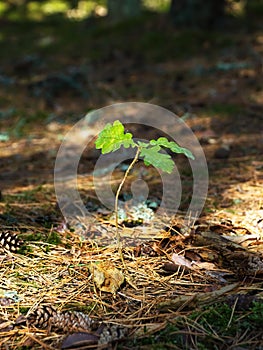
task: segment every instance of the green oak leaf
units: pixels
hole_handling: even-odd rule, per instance
[[[125,133],[123,124],[118,120],[117,120],[112,124],[108,123],[104,128],[99,134],[97,139],[95,143],[97,149],[101,149],[102,154],[113,152],[117,150],[122,146],[126,148],[133,147],[137,146],[136,145],[132,139],[133,135],[130,133]]]
[[[170,143],[167,139],[168,138],[162,137],[161,137],[157,139],[159,140],[151,140],[150,143],[152,145],[156,145],[168,148],[169,149],[173,152],[176,153],[181,153],[188,157],[189,158],[194,160],[195,159],[191,151],[185,148],[181,147],[176,143],[171,141]]]
[[[164,153],[160,153],[161,147],[157,145],[156,146],[152,146],[147,148],[141,148],[140,156],[144,158],[144,161],[145,165],[152,165],[168,173],[172,173],[174,167],[174,163],[170,156],[170,155]]]
[[[142,148],[146,148],[151,144],[149,142],[147,143],[141,141],[137,141],[137,144]]]

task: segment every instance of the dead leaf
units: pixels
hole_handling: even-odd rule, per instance
[[[224,235],[223,237],[231,241],[232,242],[239,244],[240,244],[248,240],[259,240],[260,237],[256,234],[246,234],[242,236],[230,236]]]
[[[193,270],[193,268],[189,268],[184,265],[177,265],[173,263],[163,263],[165,264],[161,267],[165,270],[164,271],[175,273],[178,273],[180,270],[180,273],[188,273]]]
[[[91,264],[90,269],[91,274],[92,272],[94,282],[98,288],[102,291],[107,292],[114,294],[116,294],[117,291],[120,287],[124,281],[124,277],[121,271],[118,269],[113,265],[107,262],[100,262],[102,263],[95,264]]]
[[[223,277],[227,276],[231,276],[232,275],[228,272],[217,271],[206,270],[208,271],[205,271],[206,275],[207,275],[217,280],[221,283],[227,283],[227,280]]]
[[[199,269],[212,270],[216,269],[216,267],[213,263],[207,262],[194,262],[196,261],[192,262],[193,267],[198,267]]]
[[[175,253],[173,253],[171,258],[174,263],[175,264],[180,266],[184,266],[191,269],[192,268],[191,261],[187,259],[181,255],[179,255]]]
[[[196,270],[201,269],[212,270],[216,269],[216,266],[212,263],[208,262],[194,261],[196,260],[190,261],[191,260],[185,258],[184,256],[174,253],[173,255],[172,253],[172,260],[174,264],[165,264],[165,269],[170,271],[174,271],[179,268],[178,267],[182,266],[188,268],[186,269]],[[174,265],[174,269],[173,267],[169,265]]]
[[[76,349],[81,347],[85,347],[95,345],[97,346],[99,336],[91,333],[77,332],[79,333],[74,333],[66,337],[63,341],[61,347],[63,349]]]

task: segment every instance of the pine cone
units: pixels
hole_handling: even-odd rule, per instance
[[[28,317],[27,318],[28,322],[38,328],[44,329],[47,328],[52,325],[53,316],[57,313],[56,312],[55,307],[42,305],[43,306],[38,307],[34,312],[30,313]]]
[[[74,331],[74,332],[82,330],[90,330],[98,328],[98,323],[90,318],[89,316],[81,312],[74,311],[58,312],[54,307],[50,306],[41,306],[32,313],[27,318],[30,324],[43,329],[50,327],[58,330],[62,330],[65,332],[70,332]]]
[[[12,252],[16,252],[23,243],[15,234],[11,233],[8,231],[2,231],[0,234],[0,245],[2,245],[2,247]]]
[[[72,331],[91,330],[97,328],[98,325],[96,321],[92,320],[89,316],[81,312],[73,311],[69,311],[65,312],[61,312],[63,313],[58,312],[53,316],[52,325],[57,329],[61,329],[65,332]]]
[[[128,330],[123,327],[118,325],[109,325],[105,326],[104,324],[103,328],[99,329],[98,332],[100,336],[98,342],[98,344],[103,345],[101,344],[106,344],[123,339],[126,335],[127,331]]]

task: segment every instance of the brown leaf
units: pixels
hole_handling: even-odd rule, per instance
[[[173,261],[175,265],[184,266],[188,268],[192,269],[191,261],[185,258],[184,256],[176,254],[177,253],[173,253],[172,256],[172,261]]]
[[[213,263],[207,262],[194,262],[193,265],[193,267],[196,267],[200,269],[211,270],[217,269],[216,268],[216,267]]]
[[[187,250],[186,252],[185,250],[185,258],[192,261],[201,261],[201,256],[198,254],[196,252]]]
[[[85,347],[95,345],[97,346],[98,340],[99,339],[98,335],[96,335],[91,333],[77,332],[79,333],[74,333],[66,337],[63,341],[61,347],[63,349],[69,349]]]
[[[235,243],[240,244],[248,240],[255,240],[255,241],[259,239],[258,235],[254,234],[244,234],[246,235],[238,236],[230,236],[224,235],[223,237],[226,239],[230,240],[230,241]]]
[[[124,277],[121,271],[118,269],[113,265],[107,262],[101,262],[103,263],[95,264],[91,264],[90,268],[90,272],[93,274],[93,278],[94,282],[98,288],[102,291],[107,292],[114,294],[116,294],[117,291],[120,287],[124,281]]]
[[[180,271],[180,272],[184,271],[184,273],[187,273],[191,271],[189,270],[193,270],[189,268],[184,266],[185,265],[177,265],[173,263],[169,263],[171,262],[167,263],[164,263],[164,265],[162,267],[165,271],[174,273]]]

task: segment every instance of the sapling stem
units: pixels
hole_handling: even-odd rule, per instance
[[[115,220],[116,232],[117,240],[119,248],[120,248],[120,237],[118,221],[118,203],[120,192],[130,172],[134,165],[137,161],[139,157],[140,151],[141,151],[140,147],[137,147],[137,150],[135,156],[133,160],[126,171],[122,180],[118,187],[115,198]]]
[[[122,253],[121,244],[121,239],[119,231],[118,212],[118,204],[120,192],[130,172],[140,155],[144,162],[147,166],[151,165],[162,170],[163,171],[171,174],[174,168],[174,163],[170,155],[161,151],[165,148],[169,149],[174,153],[182,153],[189,158],[194,159],[193,154],[187,149],[181,147],[176,143],[164,137],[160,137],[156,140],[151,140],[148,142],[134,142],[132,133],[125,133],[124,126],[119,120],[115,120],[113,124],[107,124],[97,137],[96,144],[96,148],[102,150],[102,154],[105,154],[117,151],[122,146],[125,148],[134,147],[138,147],[134,158],[126,171],[122,180],[118,187],[115,198],[115,217],[116,235],[118,247],[123,264],[125,265]]]

